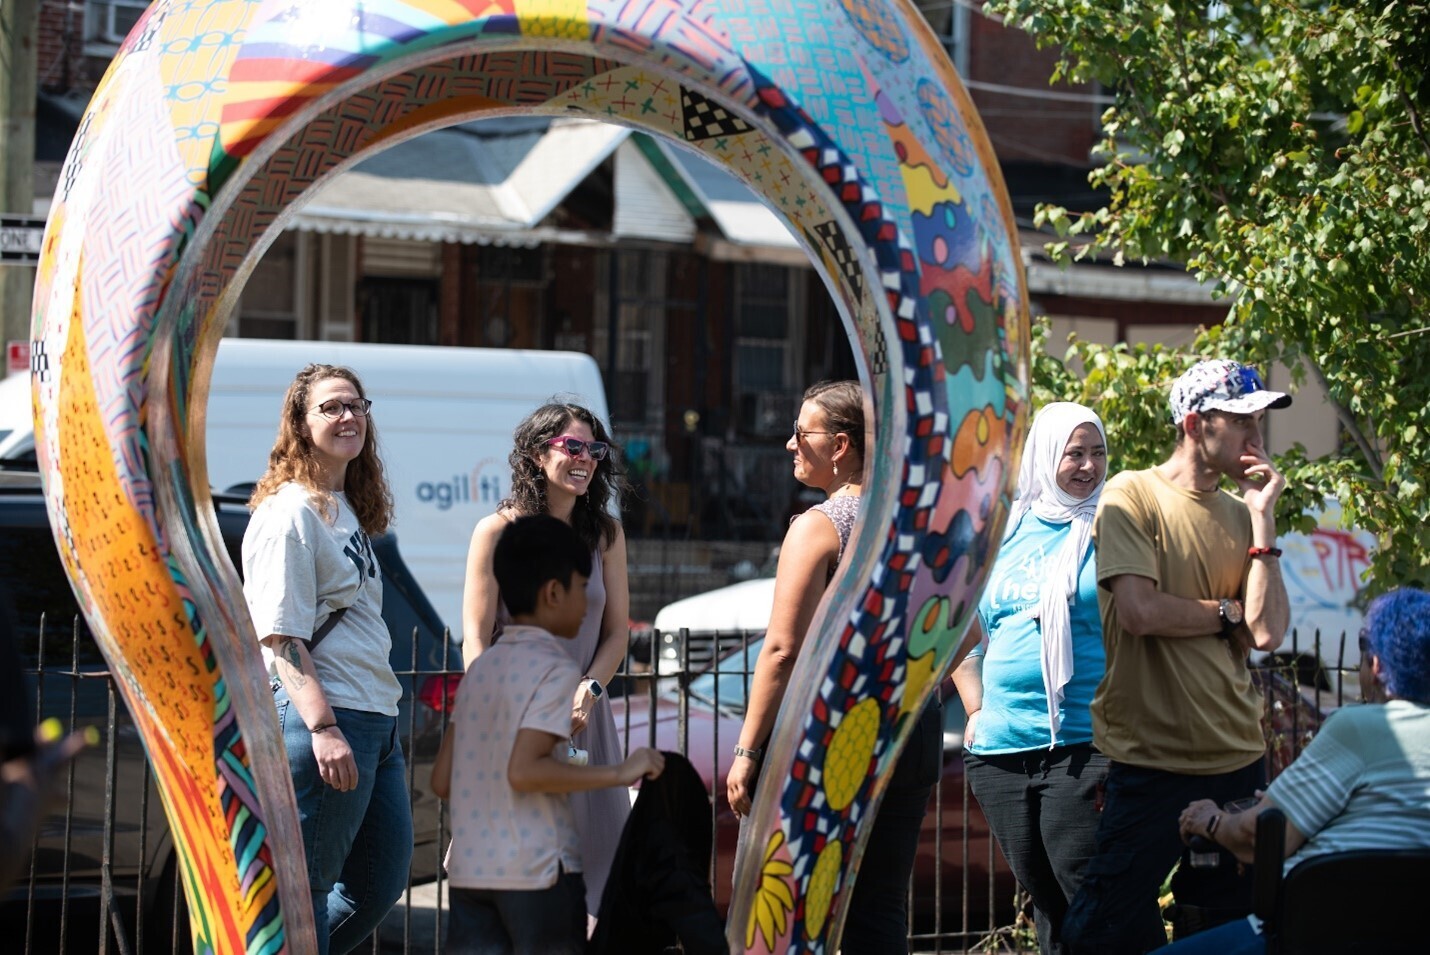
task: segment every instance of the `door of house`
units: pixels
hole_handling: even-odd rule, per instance
[[[370,277],[363,279],[360,290],[363,321],[363,340],[376,343],[434,345],[439,344],[438,321],[438,282],[434,279]]]

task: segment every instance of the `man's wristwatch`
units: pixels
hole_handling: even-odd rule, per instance
[[[1229,636],[1235,628],[1243,622],[1243,612],[1241,604],[1237,601],[1229,598],[1221,598],[1219,605],[1219,613],[1221,621],[1221,636]]]
[[[588,687],[589,691],[594,699],[600,699],[604,694],[604,688],[602,684],[594,678],[588,676],[583,679]]]

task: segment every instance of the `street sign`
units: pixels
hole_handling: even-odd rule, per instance
[[[45,219],[41,217],[5,214],[0,216],[0,263],[7,264],[33,265],[38,263],[42,247]]]

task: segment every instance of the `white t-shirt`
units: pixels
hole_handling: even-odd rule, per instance
[[[582,872],[579,838],[567,794],[515,792],[508,781],[508,764],[519,729],[533,729],[566,739],[570,733],[572,704],[581,672],[557,637],[540,628],[508,624],[499,641],[481,654],[472,664],[461,683],[449,731],[455,733],[449,806],[454,834],[445,865],[452,885],[459,888],[530,890],[554,886],[561,866],[567,872]]]
[[[290,482],[261,502],[251,517],[242,545],[245,597],[259,637],[275,634],[309,640],[334,609],[349,608],[313,654],[314,667],[331,706],[396,716],[402,691],[389,662],[391,638],[382,615],[382,581],[379,566],[366,533],[341,493],[336,494],[335,521],[326,522],[305,486]],[[264,658],[271,674],[274,666],[272,650],[263,647]]]

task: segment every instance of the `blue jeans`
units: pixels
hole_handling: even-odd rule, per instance
[[[1070,900],[1076,895],[1093,852],[1098,825],[1097,792],[1108,772],[1108,759],[1087,743],[1013,753],[980,755],[970,752],[965,754],[966,778],[1015,877],[1031,896],[1041,955],[1064,951],[1062,929]]]
[[[1258,759],[1242,769],[1215,775],[1186,775],[1111,762],[1107,776],[1104,805],[1096,837],[1096,852],[1087,867],[1082,885],[1070,904],[1062,935],[1068,950],[1079,955],[1141,955],[1165,945],[1165,924],[1158,906],[1158,891],[1175,863],[1188,857],[1180,838],[1178,820],[1181,811],[1193,800],[1208,798],[1220,804],[1250,795],[1265,786],[1264,760]],[[1178,867],[1171,886],[1178,904],[1242,915],[1252,912],[1252,886],[1249,874],[1241,874],[1228,855],[1216,869],[1200,870],[1185,864]]]
[[[1267,948],[1265,937],[1254,929],[1246,918],[1236,920],[1198,933],[1158,950],[1157,955],[1265,955]]]
[[[537,890],[513,890],[449,888],[450,909],[445,948],[446,955],[583,955],[586,948],[586,921],[585,886],[582,874],[562,872],[553,887]]]
[[[404,758],[394,718],[371,712],[333,708],[339,727],[355,756],[359,783],[353,791],[339,792],[322,781],[312,749],[312,736],[284,691],[275,696],[296,794],[313,905],[319,955],[346,955],[371,935],[407,887],[413,844],[413,832]]]

